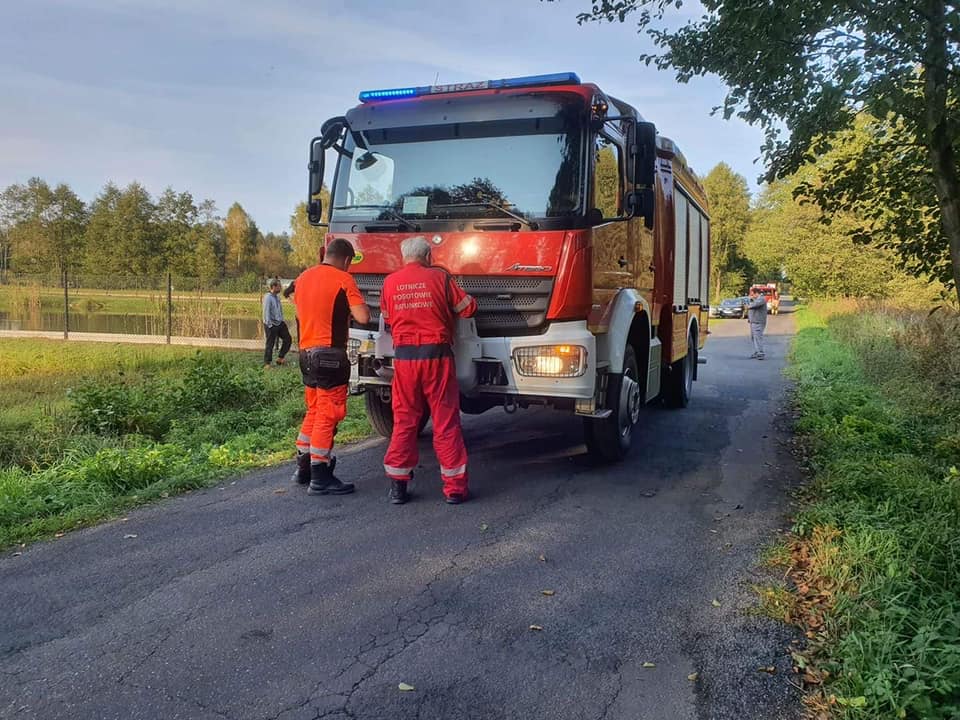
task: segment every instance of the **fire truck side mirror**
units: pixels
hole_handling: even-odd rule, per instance
[[[653,228],[655,200],[654,190],[651,188],[633,191],[627,194],[626,203],[629,212],[632,217],[643,217],[645,226],[649,229]]]
[[[635,128],[634,183],[643,188],[652,188],[655,180],[656,156],[656,128],[653,123],[645,122],[637,122]]]
[[[315,138],[311,141],[310,152],[308,189],[307,210],[308,222],[312,225],[320,225],[322,221],[322,203],[319,197],[322,187],[324,172],[324,148],[320,138]]]

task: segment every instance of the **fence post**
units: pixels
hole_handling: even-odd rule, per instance
[[[167,323],[166,344],[171,344],[172,326],[172,277],[170,271],[167,274]]]
[[[65,263],[62,272],[64,296],[64,340],[69,340],[69,304],[68,281],[68,271]]]

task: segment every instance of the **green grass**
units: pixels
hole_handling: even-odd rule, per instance
[[[796,518],[799,595],[821,593],[816,604],[806,603],[817,618],[811,655],[828,678],[819,705],[847,718],[934,720],[960,717],[960,470],[960,320],[948,313],[932,316],[872,307],[834,315],[817,308],[799,312],[792,371],[797,383],[798,430],[806,439],[813,479],[808,503]]]
[[[236,351],[201,351],[181,347],[116,345],[50,341],[0,340],[0,543],[0,547],[38,538],[103,519],[135,504],[210,484],[238,471],[291,459],[304,407],[299,372],[293,368],[262,370],[259,353]],[[370,435],[370,428],[358,398],[350,398],[348,415],[338,431],[338,442],[350,442]]]

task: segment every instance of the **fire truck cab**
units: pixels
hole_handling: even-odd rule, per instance
[[[591,453],[609,461],[622,458],[629,449],[642,405],[661,398],[674,408],[688,405],[708,324],[709,218],[704,190],[675,143],[664,137],[632,107],[568,72],[559,74],[448,85],[363,91],[358,106],[326,122],[310,144],[308,216],[312,224],[322,224],[324,210],[319,199],[328,154],[335,158],[327,239],[346,238],[358,251],[351,270],[371,310],[371,323],[350,330],[351,391],[363,394],[372,425],[383,435],[391,434],[392,341],[379,312],[384,277],[401,267],[400,242],[418,234],[432,243],[434,263],[448,270],[479,303],[476,317],[460,322],[455,352],[463,413],[545,406],[583,417],[585,442]]]

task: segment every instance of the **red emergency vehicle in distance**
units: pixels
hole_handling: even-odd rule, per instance
[[[619,459],[628,451],[641,406],[662,396],[673,407],[688,404],[708,323],[709,218],[704,190],[679,149],[632,107],[570,73],[457,84],[360,92],[360,105],[326,122],[310,146],[308,217],[313,224],[321,224],[320,193],[328,150],[336,157],[327,239],[347,238],[359,252],[351,270],[372,311],[372,323],[351,328],[352,389],[364,393],[371,424],[385,436],[392,428],[390,401],[392,343],[378,311],[384,277],[401,266],[400,241],[417,234],[432,242],[434,262],[448,270],[480,304],[475,318],[460,322],[455,350],[463,413],[479,413],[498,406],[510,412],[536,404],[582,416],[589,452],[607,459]]]
[[[750,289],[764,295],[766,300],[768,314],[778,315],[779,311],[780,301],[780,296],[777,283],[765,283],[761,284],[753,284]]]

